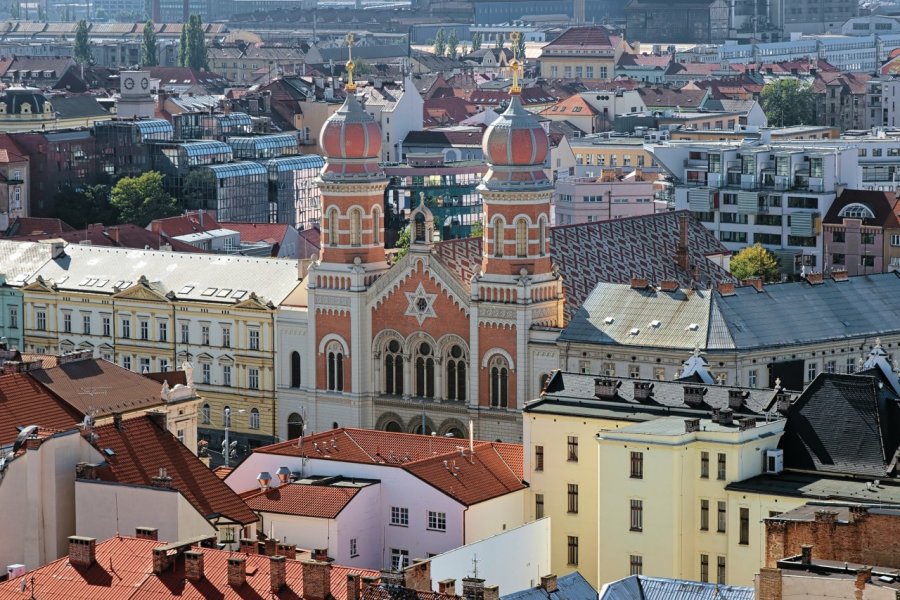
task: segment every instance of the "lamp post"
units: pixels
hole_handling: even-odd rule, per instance
[[[230,466],[230,460],[232,453],[236,453],[237,441],[231,442],[230,439],[231,415],[231,410],[229,406],[224,409],[224,421],[225,435],[222,447],[222,453],[224,460],[224,466]],[[241,413],[245,412],[244,408],[237,411]]]

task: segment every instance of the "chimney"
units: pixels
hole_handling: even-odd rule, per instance
[[[650,285],[647,279],[643,278],[631,277],[631,288],[637,290],[645,290]]]
[[[302,561],[302,569],[304,596],[305,600],[325,600],[330,597],[331,593],[330,584],[330,578],[331,564],[326,562],[312,561]]]
[[[328,548],[317,548],[312,550],[311,556],[312,560],[322,562],[328,562]]]
[[[621,384],[621,382],[615,379],[607,378],[599,378],[595,380],[595,396],[602,399],[612,399],[616,397],[618,388]]]
[[[65,245],[66,245],[64,241],[50,241],[51,253],[51,258],[55,260],[64,256],[65,256]]]
[[[724,408],[719,411],[719,424],[726,426],[731,426],[733,423],[733,415],[734,411],[730,408]]]
[[[786,416],[788,412],[791,405],[791,396],[787,391],[779,390],[776,394],[776,408],[779,413]]]
[[[347,600],[360,600],[362,592],[361,585],[361,577],[359,573],[352,572],[347,574],[347,595],[346,593]]]
[[[158,529],[156,528],[142,526],[138,526],[135,531],[135,537],[139,539],[144,539],[158,541]]]
[[[541,583],[540,585],[542,590],[549,594],[557,591],[557,576],[554,574],[548,574],[550,575],[541,576]]]
[[[157,476],[152,478],[151,479],[153,486],[160,488],[168,489],[172,489],[172,478],[167,475],[167,469],[164,467],[160,467],[159,472]]]
[[[679,234],[678,243],[676,250],[676,264],[681,271],[686,272],[690,271],[689,256],[689,217],[687,213],[683,213],[678,215]]]
[[[751,278],[747,278],[742,280],[742,284],[746,286],[751,286],[755,288],[759,292],[764,291],[764,283],[762,277],[753,277]]]
[[[445,579],[438,582],[438,590],[440,594],[449,595],[456,595],[456,583],[455,579]]]
[[[122,414],[119,412],[113,412],[112,414],[113,420],[113,424],[116,429],[120,431],[122,430]]]
[[[728,390],[728,407],[733,410],[739,410],[743,405],[745,399],[749,394],[741,390],[736,389]]]
[[[109,228],[109,231],[113,240],[118,244],[120,241],[120,229],[118,226],[114,226]]]
[[[82,536],[69,536],[68,541],[68,555],[69,561],[73,566],[86,568],[92,566],[96,561],[96,539]]]
[[[174,555],[170,555],[165,546],[161,546],[153,549],[153,572],[158,575],[164,572],[172,565],[173,561]]]
[[[858,598],[862,598],[866,585],[871,581],[872,569],[871,567],[866,566],[856,571],[856,575],[855,588],[857,593],[855,597]]]
[[[264,543],[264,554],[271,557],[276,555],[277,551],[277,540],[273,538],[267,538]],[[316,557],[313,558],[318,560]]]
[[[296,545],[292,544],[285,544],[279,543],[277,549],[277,554],[286,557],[287,559],[294,560],[296,559]]]
[[[700,419],[696,418],[690,419],[684,419],[685,427],[685,433],[690,433],[699,431],[700,427]]]
[[[402,572],[390,570],[381,570],[380,575],[381,585],[388,587],[404,587],[405,583],[405,579]]]
[[[418,591],[431,591],[432,587],[430,568],[430,561],[426,559],[415,559],[412,565],[403,570],[404,580],[404,587]]]
[[[801,563],[808,566],[812,564],[812,554],[813,546],[809,544],[805,544],[801,546]]]
[[[731,282],[722,282],[717,285],[719,293],[724,297],[733,296],[736,294],[735,290],[735,284]]]
[[[674,280],[663,280],[659,286],[661,291],[672,293],[677,292],[680,288],[678,281]]]
[[[809,284],[814,286],[822,284],[824,281],[823,273],[819,272],[815,272],[813,273],[809,273],[806,275],[806,279]]]
[[[484,600],[484,580],[470,577],[462,578],[462,596],[467,600]]]
[[[484,600],[499,600],[500,596],[499,591],[499,587],[495,585],[485,586],[483,596]]]
[[[270,570],[271,590],[273,594],[278,594],[286,585],[286,557],[282,556],[270,556]]]
[[[185,576],[189,581],[198,582],[204,578],[204,559],[203,552],[198,550],[189,550],[184,553],[185,561]]]
[[[692,407],[698,407],[704,402],[704,397],[708,391],[707,388],[698,386],[686,386],[684,388],[684,403]]]
[[[242,587],[246,582],[246,560],[244,556],[233,555],[228,558],[227,576],[229,585],[235,588]],[[315,600],[311,596],[307,596],[311,600]]]
[[[848,281],[848,271],[845,269],[833,269],[831,275],[833,281],[838,282]]]
[[[258,542],[244,538],[239,539],[239,552],[253,555],[258,554]]]
[[[755,428],[757,421],[755,417],[746,417],[739,420],[739,429],[743,431],[743,430],[747,430]]]
[[[646,401],[650,399],[653,393],[654,384],[650,382],[640,382],[636,381],[634,384],[634,399],[638,401]]]
[[[97,468],[97,464],[85,463],[84,462],[76,464],[76,479],[96,480],[97,476],[96,472]]]

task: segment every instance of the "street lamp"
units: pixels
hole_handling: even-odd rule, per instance
[[[232,442],[230,440],[231,412],[230,407],[225,407],[224,414],[225,437],[222,446],[222,453],[224,460],[224,466],[230,466],[230,459],[236,456],[237,444],[236,440]],[[244,413],[245,409],[239,409],[237,413]]]

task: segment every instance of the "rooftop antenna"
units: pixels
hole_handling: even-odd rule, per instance
[[[477,554],[474,554],[473,557],[472,561],[473,565],[473,577],[477,579],[478,575],[478,562]]]

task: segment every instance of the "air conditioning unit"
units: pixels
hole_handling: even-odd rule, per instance
[[[8,580],[24,575],[26,573],[26,569],[25,565],[21,564],[11,564],[7,566]]]
[[[766,449],[764,469],[765,473],[774,474],[779,474],[783,472],[784,452],[782,449]]]

